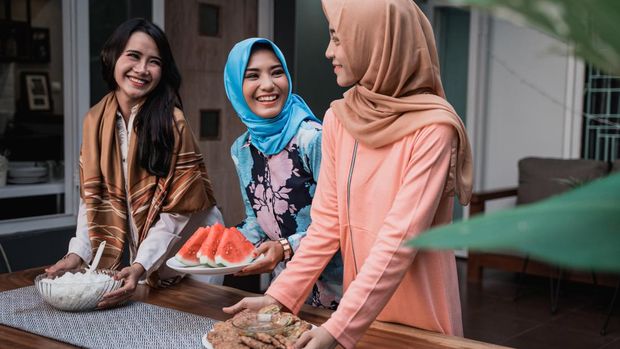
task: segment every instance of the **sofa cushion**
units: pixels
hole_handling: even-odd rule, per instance
[[[537,201],[566,191],[597,178],[604,176],[608,173],[608,163],[596,160],[574,159],[561,159],[528,157],[520,160],[518,164],[519,170],[519,183],[517,199],[517,204],[525,204]]]

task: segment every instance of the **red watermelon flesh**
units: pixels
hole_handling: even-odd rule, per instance
[[[199,227],[194,233],[185,243],[177,253],[174,257],[181,263],[188,266],[195,266],[201,264],[197,254],[201,246],[208,236],[209,234],[209,227]]]
[[[228,229],[224,235],[218,247],[215,258],[216,264],[230,267],[248,264],[254,259],[253,253],[254,251],[254,246],[240,231],[233,227]]]
[[[210,234],[202,244],[197,254],[201,264],[206,264],[212,267],[217,267],[217,264],[215,260],[215,256],[219,245],[225,230],[224,226],[218,223],[211,226]]]

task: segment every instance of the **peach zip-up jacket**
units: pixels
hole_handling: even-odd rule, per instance
[[[266,292],[292,311],[297,313],[322,270],[336,251],[341,247],[344,265],[344,293],[339,307],[323,326],[344,348],[352,348],[375,319],[403,324],[446,334],[462,336],[462,323],[455,258],[451,251],[434,252],[420,251],[402,246],[404,242],[433,226],[452,222],[453,197],[447,187],[447,179],[457,151],[457,135],[452,125],[434,124],[422,128],[394,143],[375,149],[369,148],[358,142],[346,131],[330,109],[324,117],[322,149],[322,166],[311,212],[312,222],[292,261]]]

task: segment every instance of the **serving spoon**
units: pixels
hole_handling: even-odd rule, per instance
[[[102,241],[98,247],[97,251],[93,260],[89,267],[88,266],[87,272],[89,273],[95,270],[96,270],[97,267],[99,263],[104,250],[105,244],[106,246],[106,241]]]

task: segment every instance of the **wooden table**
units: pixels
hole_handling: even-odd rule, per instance
[[[226,320],[230,315],[223,313],[221,307],[233,304],[242,298],[253,294],[228,287],[205,284],[191,279],[187,279],[179,284],[164,290],[152,289],[146,286],[140,285],[134,299],[152,304],[195,314],[219,320]],[[479,349],[500,348],[504,347],[484,343],[457,337],[448,336],[405,326],[375,321],[359,343],[357,347],[362,349],[391,348],[399,349],[408,348],[425,349],[436,348],[464,348]],[[76,348],[71,345],[24,331],[6,326],[0,325],[0,348],[45,348],[49,349],[62,348]],[[0,274],[0,291],[4,291],[31,285],[36,275],[42,273],[42,267],[18,272],[4,274]],[[318,325],[326,321],[331,311],[304,306],[300,315],[303,319]]]

